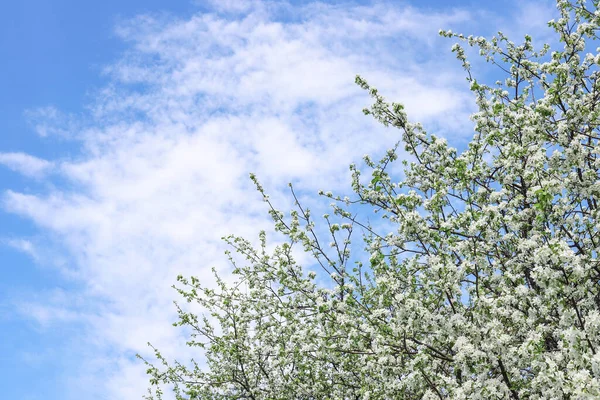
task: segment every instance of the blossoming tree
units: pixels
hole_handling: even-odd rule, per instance
[[[420,124],[409,122],[401,104],[389,104],[359,76],[355,81],[375,98],[372,107],[363,111],[386,125],[399,129],[404,147],[414,161],[406,161],[403,179],[391,176],[389,165],[398,159],[394,148],[379,163],[364,158],[372,176],[365,181],[357,167],[351,165],[354,199],[325,195],[335,200],[333,216],[323,219],[333,241],[331,247],[323,246],[311,214],[299,204],[289,217],[273,208],[265,195],[275,226],[288,240],[269,254],[263,232],[259,249],[240,237],[226,238],[235,251],[247,258],[246,266],[233,265],[237,283],[232,285],[217,277],[217,289],[204,288],[196,278],[178,277],[178,292],[189,302],[198,302],[206,312],[200,316],[179,307],[179,323],[192,331],[188,346],[202,348],[203,361],[185,364],[168,362],[157,349],[158,366],[147,362],[152,388],[150,397],[161,398],[163,384],[172,385],[178,399],[566,399],[600,398],[600,209],[600,49],[590,50],[600,28],[599,2],[557,0],[559,18],[549,22],[561,44],[535,49],[529,35],[518,45],[501,34],[490,39],[439,32],[475,49],[489,62],[500,67],[505,79],[489,86],[474,79],[462,45],[452,47],[464,67],[479,110],[472,116],[476,133],[464,151],[459,152],[442,139],[426,133]],[[347,209],[350,202],[372,206],[393,230],[387,234],[359,221]],[[361,229],[370,261],[354,263],[350,253],[351,232]],[[291,251],[299,245],[312,255],[324,274],[310,273],[295,262]]]

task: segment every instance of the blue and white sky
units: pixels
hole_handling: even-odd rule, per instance
[[[248,172],[255,172],[277,205],[284,209],[290,205],[287,183],[292,181],[308,203],[318,210],[329,204],[316,196],[318,189],[350,194],[348,165],[368,153],[378,155],[400,139],[397,130],[385,129],[360,112],[371,100],[353,81],[358,72],[390,100],[404,102],[412,120],[421,121],[430,132],[445,136],[458,147],[473,135],[468,116],[475,108],[462,69],[449,50],[453,42],[437,36],[439,28],[489,36],[499,29],[519,41],[526,32],[544,40],[547,21],[555,16],[552,1],[501,2],[468,0],[340,2],[229,0],[186,1],[144,0],[89,2],[70,0],[0,1],[0,256],[3,278],[0,282],[0,380],[1,398],[31,400],[108,399],[139,399],[148,385],[143,365],[134,357],[136,353],[147,354],[149,341],[171,356],[186,360],[190,355],[180,331],[173,327],[175,291],[170,288],[178,274],[195,275],[211,284],[211,266],[228,273],[221,236],[232,233],[255,239],[259,229],[271,230],[266,207],[248,179]]]

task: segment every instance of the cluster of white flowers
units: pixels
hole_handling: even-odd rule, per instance
[[[207,310],[203,318],[179,308],[180,325],[192,328],[190,346],[204,349],[203,364],[171,364],[157,352],[160,367],[148,363],[154,397],[161,398],[161,384],[173,385],[179,399],[600,399],[600,137],[600,54],[582,54],[600,28],[600,11],[586,7],[586,1],[557,0],[560,17],[548,23],[559,36],[562,48],[553,50],[547,45],[536,51],[529,36],[518,46],[501,34],[490,39],[440,32],[478,49],[485,59],[502,67],[508,76],[491,87],[475,80],[460,43],[451,48],[465,68],[480,111],[473,115],[476,133],[467,149],[459,153],[443,139],[426,134],[420,124],[410,123],[401,104],[389,104],[360,76],[355,81],[374,98],[374,105],[363,112],[402,132],[402,144],[416,161],[406,164],[405,179],[399,182],[388,174],[388,165],[398,158],[393,148],[378,162],[364,156],[373,178],[365,185],[355,164],[350,166],[355,200],[321,191],[322,195],[338,201],[333,216],[323,216],[331,238],[323,247],[309,211],[299,206],[289,220],[274,207],[252,175],[270,208],[277,230],[287,236],[290,241],[268,254],[263,233],[259,250],[243,239],[229,236],[228,242],[249,261],[247,266],[234,268],[239,281],[233,286],[217,278],[218,290],[204,289],[197,279],[179,277],[181,296]],[[359,221],[346,207],[357,202],[371,206],[395,231],[385,233]],[[365,240],[367,266],[350,258],[350,236],[356,226],[368,234]],[[324,273],[305,270],[291,256],[295,244],[312,254]]]

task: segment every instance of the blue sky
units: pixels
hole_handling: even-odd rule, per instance
[[[359,112],[370,100],[352,81],[358,72],[390,99],[404,101],[412,118],[423,122],[426,128],[460,146],[473,132],[467,116],[474,108],[461,69],[449,50],[452,43],[436,36],[439,28],[488,35],[498,28],[517,38],[526,33],[545,38],[544,22],[553,17],[549,1],[516,2],[510,7],[498,8],[498,2],[462,1],[328,3],[243,1],[108,1],[100,2],[24,0],[0,3],[0,185],[0,255],[5,278],[0,283],[0,383],[5,399],[139,399],[147,385],[144,369],[132,356],[148,351],[144,343],[151,341],[169,355],[187,357],[181,335],[169,325],[174,319],[172,283],[178,273],[198,275],[210,285],[210,266],[228,272],[220,236],[233,232],[254,239],[259,229],[271,229],[266,209],[246,177],[254,171],[282,210],[291,205],[285,184],[293,181],[307,203],[320,211],[328,206],[313,195],[320,189],[349,194],[348,165],[366,153],[380,154],[397,140],[397,133],[379,126]]]

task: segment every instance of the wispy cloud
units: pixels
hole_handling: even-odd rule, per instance
[[[299,5],[271,2],[250,3],[225,1],[212,13],[199,13],[183,20],[141,16],[119,26],[116,32],[130,45],[127,55],[104,70],[112,83],[97,93],[84,124],[63,116],[53,108],[40,109],[34,116],[40,135],[69,132],[77,125],[77,135],[65,135],[81,142],[81,153],[75,160],[63,160],[55,173],[69,184],[68,190],[58,183],[45,193],[5,192],[2,202],[6,210],[30,219],[58,239],[73,261],[69,277],[75,277],[84,289],[67,295],[79,299],[76,306],[50,294],[41,304],[26,302],[27,312],[46,325],[56,318],[66,324],[71,318],[88,321],[87,336],[78,338],[90,354],[74,371],[65,371],[75,397],[120,399],[140,397],[147,381],[132,354],[148,352],[144,344],[151,340],[168,356],[189,357],[177,330],[169,326],[174,318],[171,302],[176,296],[169,286],[178,273],[193,274],[211,283],[210,266],[227,271],[220,237],[233,232],[252,239],[260,229],[271,229],[264,205],[246,176],[254,171],[278,204],[289,205],[285,184],[291,181],[306,194],[322,189],[347,190],[347,165],[367,153],[379,153],[398,141],[398,131],[382,128],[359,111],[370,102],[366,94],[353,84],[355,74],[360,73],[392,99],[404,101],[412,119],[421,120],[431,131],[465,141],[473,132],[468,120],[471,100],[461,69],[447,50],[451,44],[437,37],[438,28],[452,28],[469,20],[470,11],[431,12],[384,2],[366,6],[337,6],[321,3]],[[34,177],[49,170],[51,163],[21,154],[1,163]]]
[[[31,177],[40,178],[53,168],[53,163],[24,153],[16,152],[10,153],[0,153],[0,164],[24,175]]]
[[[39,255],[37,250],[33,242],[27,239],[21,238],[6,239],[2,240],[2,244],[9,246],[17,250],[30,256],[35,260],[39,260]]]
[[[75,139],[77,138],[78,130],[78,123],[75,116],[66,114],[54,106],[45,106],[26,110],[25,109],[24,116],[27,120],[35,132],[41,137],[53,136],[62,138]]]

